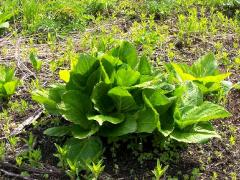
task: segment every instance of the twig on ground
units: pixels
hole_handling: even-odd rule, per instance
[[[35,179],[28,177],[27,177],[17,174],[7,171],[3,169],[0,169],[0,172],[4,174],[6,176],[12,177],[25,180],[35,180]]]
[[[13,169],[18,170],[25,171],[38,174],[47,174],[56,176],[63,175],[64,175],[64,172],[60,170],[55,167],[48,165],[46,165],[45,163],[44,168],[34,168],[29,166],[23,165],[19,167],[15,165],[5,161],[6,162],[0,162],[0,167],[5,168]]]
[[[14,136],[20,134],[25,127],[31,124],[41,117],[41,116],[43,112],[42,110],[38,110],[35,114],[24,121],[16,128],[11,132],[11,136]]]

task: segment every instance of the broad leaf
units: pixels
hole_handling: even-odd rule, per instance
[[[152,68],[150,63],[149,62],[149,61],[146,56],[142,56],[140,59],[138,67],[138,71],[139,71],[141,75],[151,75],[152,73]]]
[[[126,63],[134,69],[136,66],[138,62],[137,52],[135,47],[130,43],[126,41],[123,41],[119,49],[118,55],[119,59]]]
[[[135,115],[126,115],[126,117],[124,121],[122,123],[114,125],[106,125],[101,128],[100,134],[103,136],[112,137],[116,137],[121,136],[135,132],[137,130],[137,126],[136,117]]]
[[[32,99],[37,102],[43,104],[45,108],[49,113],[57,115],[61,113],[59,113],[58,105],[61,101],[61,97],[64,92],[65,92],[65,88],[64,86],[60,84],[61,85],[53,85],[52,84],[51,89],[47,90],[49,91],[43,90],[37,90],[32,93]]]
[[[49,113],[57,115],[58,114],[59,114],[58,108],[57,107],[57,103],[52,99],[50,99],[49,94],[49,92],[45,90],[37,90],[33,92],[32,97],[33,100],[44,105],[44,107]]]
[[[81,140],[73,138],[69,139],[65,144],[65,145],[67,148],[67,153],[66,158],[72,161],[73,162],[80,162],[84,165],[86,165],[88,163],[95,162],[99,159],[102,154],[102,144],[99,138],[98,138],[93,137],[82,140]]]
[[[113,100],[108,96],[108,92],[111,88],[111,85],[107,84],[103,82],[99,82],[94,88],[91,97],[91,101],[92,101],[94,105],[94,109],[102,113],[106,113],[111,112],[114,108]]]
[[[160,89],[156,90],[151,89],[147,89],[143,91],[145,92],[144,93],[151,103],[152,105],[159,113],[164,114],[168,109],[171,106],[172,102],[177,98],[175,97],[169,98],[163,94],[161,93],[164,92]]]
[[[220,137],[215,131],[211,124],[208,122],[203,122],[205,123],[200,123],[190,127],[188,127],[184,129],[175,129],[171,134],[170,136],[171,138],[181,142],[190,143],[202,143],[212,138],[217,137],[215,138],[220,138]]]
[[[157,112],[150,108],[149,107],[145,107],[145,108],[139,111],[137,115],[138,115],[137,122],[137,131],[138,133],[145,132],[150,133],[154,131],[157,127],[159,119],[158,116]]]
[[[204,83],[213,82],[217,82],[215,83],[223,81],[225,79],[231,75],[231,73],[224,73],[226,74],[222,74],[211,76],[207,76],[199,78],[196,78],[197,81],[200,81]]]
[[[3,86],[5,91],[7,95],[13,95],[15,92],[16,88],[18,84],[18,81],[16,80],[14,81],[6,82]]]
[[[165,137],[169,136],[171,134],[175,127],[174,124],[173,111],[174,110],[170,109],[168,111],[163,114],[160,115],[160,120],[161,128],[159,130]]]
[[[65,135],[69,133],[70,131],[70,127],[68,126],[62,126],[58,127],[49,128],[43,132],[45,133],[43,134],[50,136],[55,136],[60,137]]]
[[[91,102],[88,96],[84,94],[79,91],[75,90],[69,90],[71,91],[67,91],[62,97],[63,103],[62,101],[61,108],[61,113],[65,119],[76,124],[82,125],[81,126],[82,128],[89,129],[91,122],[87,120],[86,114],[91,110]]]
[[[176,121],[180,128],[183,128],[189,125],[195,124],[199,122],[207,121],[217,119],[228,117],[231,115],[231,114],[222,107],[218,105],[206,101],[199,106],[192,107],[192,108],[182,114],[181,119],[177,120]]]
[[[69,82],[70,78],[70,71],[68,70],[61,70],[60,69],[59,74],[60,79],[66,82]]]
[[[99,127],[95,124],[94,124],[89,128],[91,129],[85,129],[78,125],[75,125],[71,126],[71,130],[73,137],[74,137],[78,139],[83,139],[91,136],[96,133],[99,129]]]
[[[116,88],[112,88],[108,93],[108,94],[112,99],[113,100],[118,111],[119,112],[126,112],[131,111],[136,109],[137,107],[136,103],[133,97],[132,96],[127,90],[120,87],[114,87]]]
[[[174,69],[176,72],[177,77],[180,82],[188,80],[197,80],[195,79],[197,78],[192,75],[184,72],[180,65],[176,64],[177,63],[173,63],[171,64]]]
[[[181,64],[171,63],[171,68],[173,68],[175,70],[176,74],[175,74],[180,81],[185,81],[190,80],[204,83],[204,85],[207,83],[212,82],[219,83],[229,76],[230,74],[231,73],[220,74],[218,70],[218,66],[213,54],[211,53],[208,54],[202,57],[197,61],[190,67],[184,64]],[[169,67],[170,66],[167,66],[168,70],[170,70]]]
[[[197,60],[198,61],[194,63],[191,68],[191,71],[194,73],[195,77],[199,77],[212,76],[216,75],[217,72],[218,74],[218,67],[217,62],[213,54],[214,53],[210,53],[204,56],[203,56]]]
[[[175,95],[179,97],[178,106],[179,108],[184,109],[187,107],[191,107],[199,105],[203,103],[203,95],[199,88],[194,83],[189,81],[184,84],[179,88],[180,92],[179,94],[176,93]]]
[[[123,122],[124,118],[124,115],[122,114],[113,114],[109,115],[98,115],[88,116],[88,120],[93,120],[98,122],[100,126],[105,122],[109,122],[113,124],[118,124],[122,122]]]
[[[1,71],[0,76],[0,83],[3,83],[11,81],[14,79],[14,73],[15,69],[13,68],[2,66],[0,66],[0,73]]]
[[[136,84],[140,77],[140,73],[137,71],[132,70],[129,66],[123,66],[116,72],[115,76],[117,83],[117,85],[122,86],[131,86],[135,84]]]
[[[143,97],[145,104],[145,108],[139,111],[138,116],[137,122],[138,126],[137,132],[146,132],[150,133],[152,132],[158,127],[159,130],[160,128],[160,126],[159,115],[156,109],[155,109],[150,101],[147,96],[145,90],[143,93]]]
[[[83,54],[82,53],[79,57],[78,61],[76,63],[72,68],[72,72],[79,74],[83,76],[87,76],[88,75],[96,69],[98,65],[98,60],[95,58],[89,55]]]
[[[50,88],[48,95],[49,93],[49,98],[53,100],[57,103],[60,103],[62,99],[62,96],[65,92],[65,86],[62,84],[54,84],[56,85],[51,85],[51,90]]]

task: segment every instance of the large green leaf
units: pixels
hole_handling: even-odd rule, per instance
[[[152,89],[147,89],[143,91],[145,92],[144,93],[151,103],[152,105],[159,113],[164,114],[168,109],[171,105],[174,100],[177,98],[175,97],[169,98],[163,94],[161,93],[164,92],[160,89],[156,90]]]
[[[61,97],[62,95],[65,91],[65,87],[63,85],[59,84],[60,85],[52,85],[50,89],[48,91],[46,90],[37,90],[32,93],[32,99],[37,102],[43,104],[45,108],[49,113],[54,114],[59,114],[58,103],[62,102],[61,101]]]
[[[70,78],[67,84],[66,85],[66,89],[71,90],[78,90],[85,91],[86,89],[88,77],[82,75],[77,73],[71,72],[70,73]]]
[[[175,93],[175,95],[179,97],[178,106],[179,108],[183,109],[187,107],[191,107],[199,105],[203,103],[203,95],[199,88],[193,82],[189,81],[185,83],[178,89],[181,91],[176,90]]]
[[[121,136],[124,135],[132,133],[136,131],[137,130],[136,115],[126,115],[125,119],[122,123],[114,125],[110,124],[106,125],[101,128],[100,133],[102,136],[113,137]]]
[[[190,80],[195,81],[199,81],[204,83],[213,82],[219,83],[230,75],[230,73],[220,74],[218,70],[218,66],[213,54],[211,53],[208,54],[202,57],[197,61],[190,67],[184,64],[181,64],[171,63],[171,67],[175,70],[177,78],[181,81],[185,81]]]
[[[49,93],[49,98],[53,100],[57,103],[60,103],[62,99],[61,100],[63,93],[64,95],[65,90],[65,86],[62,84],[54,84],[56,85],[52,85],[48,92],[49,92],[48,95]]]
[[[173,110],[172,110],[173,108],[169,109],[167,110],[169,111],[167,111],[163,114],[160,115],[160,120],[161,128],[158,130],[166,137],[170,135],[174,129],[175,126],[174,125]]]
[[[180,82],[190,80],[196,80],[196,77],[194,75],[184,72],[184,71],[181,67],[181,66],[175,63],[171,63],[171,65],[175,71],[176,73],[176,75],[178,79]]]
[[[192,108],[182,114],[181,119],[177,120],[176,121],[180,128],[183,128],[189,125],[195,124],[199,122],[206,121],[223,118],[228,117],[231,115],[231,114],[222,107],[216,104],[214,104],[210,102],[205,101],[199,106],[192,107]]]
[[[129,89],[161,89],[162,85],[162,81],[160,77],[158,76],[148,76],[144,75],[146,76],[141,76],[140,81],[142,83],[137,84],[127,88],[127,89],[131,90]]]
[[[122,86],[131,86],[135,84],[136,84],[140,77],[140,73],[137,71],[132,70],[131,67],[127,66],[123,66],[116,72],[115,76],[117,83],[117,85]]]
[[[83,129],[81,126],[77,125],[73,125],[71,126],[71,130],[73,137],[79,139],[83,139],[91,136],[96,133],[99,129],[99,126],[96,124],[92,124],[90,128],[91,129]]]
[[[6,82],[3,86],[5,91],[7,95],[13,95],[14,94],[18,84],[18,80],[14,80],[16,81],[12,81]]]
[[[196,78],[197,81],[200,81],[204,83],[212,82],[216,82],[217,83],[222,81],[231,75],[231,73],[223,73],[225,74],[221,74],[212,76],[207,76],[199,78]]]
[[[148,100],[147,91],[144,91],[143,94],[143,99],[145,103],[145,105],[144,109],[140,110],[138,113],[137,126],[138,124],[137,131],[140,132],[146,132],[150,133],[152,132],[158,127],[159,130],[160,128],[160,126],[159,115],[157,111],[153,106],[149,99]]]
[[[43,134],[50,136],[55,136],[60,137],[65,135],[69,133],[70,131],[70,127],[68,126],[58,126],[60,127],[55,127],[49,128],[43,132],[45,133]]]
[[[104,115],[100,114],[102,115],[98,115],[88,116],[88,120],[93,120],[98,122],[100,124],[98,125],[102,125],[105,122],[109,122],[113,124],[118,124],[122,122],[123,122],[124,118],[124,116],[125,115],[121,114],[117,113],[119,114]]]
[[[58,114],[59,114],[58,108],[57,107],[57,103],[53,100],[49,98],[49,92],[45,90],[37,90],[32,93],[32,99],[35,101],[44,105],[44,107],[49,113],[57,115]]]
[[[15,69],[13,68],[2,66],[0,66],[0,73],[1,71],[0,76],[0,83],[3,83],[11,81],[14,79],[14,73]]]
[[[141,75],[151,75],[152,73],[152,68],[150,63],[146,56],[142,56],[140,59],[138,67],[138,71],[139,71]]]
[[[178,128],[173,131],[170,136],[171,138],[181,142],[190,143],[201,143],[206,141],[214,137],[220,138],[220,137],[215,131],[211,124],[208,122],[203,122],[205,123],[200,123],[193,126],[182,129],[178,129]]]
[[[111,85],[103,82],[99,82],[94,88],[91,97],[91,101],[92,101],[94,105],[94,109],[102,113],[106,113],[111,112],[114,108],[113,100],[108,96],[108,92],[111,88]]]
[[[79,58],[75,65],[74,64],[71,71],[78,74],[85,76],[89,74],[95,70],[97,68],[98,64],[98,60],[96,58],[89,55],[83,54],[82,53],[79,57]]]
[[[107,59],[103,58],[102,60],[101,58],[101,65],[104,69],[105,73],[106,73],[108,78],[109,78],[110,82],[113,81],[115,73],[116,64],[114,63],[117,63],[112,61],[115,61],[113,60],[118,61],[116,58],[112,59]]]
[[[92,107],[91,102],[88,96],[84,94],[79,91],[75,90],[71,90],[62,95],[62,99],[63,101],[61,105],[61,113],[65,119],[76,124],[82,125],[81,126],[82,128],[89,129],[90,126],[92,122],[87,120],[86,114],[88,114],[88,112],[92,110]]]
[[[157,127],[159,119],[158,114],[157,112],[152,109],[148,107],[146,107],[144,108],[138,112],[137,125],[137,131],[138,133],[145,132],[150,133],[154,131]]]
[[[109,90],[108,94],[113,100],[118,111],[119,112],[126,112],[131,111],[136,109],[137,107],[136,103],[133,97],[132,96],[127,90],[120,87],[116,87]]]
[[[199,77],[212,76],[216,75],[217,72],[218,74],[218,67],[217,62],[215,58],[213,53],[210,53],[200,58],[191,66],[191,70],[193,73],[195,77]]]
[[[169,98],[166,96],[162,94],[162,90],[145,90],[144,92],[148,98],[151,103],[157,111],[159,116],[158,118],[160,122],[159,125],[158,130],[166,137],[173,131],[174,127],[173,109],[175,108],[175,104],[176,98],[175,96]]]
[[[118,55],[119,59],[126,63],[134,69],[136,66],[138,62],[138,58],[136,48],[130,43],[126,41],[123,41],[119,49]]]
[[[100,61],[107,61],[115,68],[123,64],[123,63],[118,57],[118,51],[120,50],[117,50],[117,53],[114,55],[113,56],[108,54],[101,54],[99,58],[102,60]]]
[[[66,158],[72,161],[73,162],[81,162],[83,166],[84,165],[91,162],[95,162],[101,157],[103,150],[102,144],[99,138],[93,137],[82,140],[73,138],[72,138],[68,140],[65,144],[65,145],[67,148],[67,153]]]
[[[67,78],[68,80],[69,78],[68,84],[67,82],[66,88],[70,90],[80,90],[85,91],[87,90],[88,80],[94,72],[95,71],[97,70],[99,66],[99,62],[96,58],[89,55],[83,54],[82,54],[78,57],[80,58],[76,61],[73,61],[72,68],[69,75],[66,75],[71,77]]]
[[[105,67],[104,65],[103,62],[100,61],[100,70],[101,74],[100,72],[101,81],[102,81],[107,84],[108,84],[112,83],[111,78],[110,76],[109,78],[109,74],[108,74],[106,69],[105,68],[106,65],[107,67],[107,65],[110,66],[112,65],[110,64],[106,64],[105,63]],[[110,70],[110,67],[109,68]]]
[[[86,84],[86,94],[87,92],[90,96],[91,95],[95,85],[100,82],[101,75],[100,68],[99,68],[93,72],[88,78]]]

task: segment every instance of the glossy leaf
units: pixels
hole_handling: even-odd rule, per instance
[[[18,81],[16,80],[14,81],[6,82],[3,86],[5,91],[7,95],[13,95],[15,93],[18,83]]]
[[[101,135],[103,136],[112,137],[116,137],[121,136],[135,132],[137,129],[137,124],[135,115],[128,115],[122,123],[114,125],[109,125],[103,126],[100,132]]]
[[[124,115],[122,114],[113,114],[109,115],[98,115],[88,116],[88,120],[93,120],[98,122],[100,124],[98,125],[102,125],[105,122],[109,122],[113,124],[118,124],[122,122],[123,122],[124,118]]]
[[[206,141],[212,138],[217,137],[215,138],[220,138],[220,137],[215,131],[212,126],[209,122],[204,122],[206,123],[200,123],[190,127],[183,129],[175,129],[171,134],[170,136],[171,138],[181,142],[190,143],[201,143]]]
[[[138,62],[137,52],[135,47],[130,43],[126,41],[123,41],[121,45],[120,46],[118,54],[119,59],[121,60],[130,66],[134,69],[136,66]]]
[[[117,83],[117,85],[122,86],[126,86],[128,87],[133,85],[136,84],[140,77],[140,73],[137,71],[132,70],[129,66],[124,66],[126,67],[121,68],[116,72],[115,76]]]
[[[189,125],[196,124],[196,123],[206,121],[218,119],[222,118],[229,117],[231,114],[222,107],[218,105],[214,104],[210,102],[205,101],[199,106],[192,107],[192,108],[182,114],[181,119],[177,120],[176,121],[180,128],[183,128]]]
[[[112,111],[114,107],[113,100],[108,96],[108,92],[111,88],[111,85],[107,84],[103,82],[99,82],[94,88],[91,97],[91,101],[92,101],[94,105],[94,109],[102,113],[107,113]]]
[[[70,77],[70,73],[69,70],[61,70],[60,69],[59,74],[60,79],[66,82],[69,82]]]
[[[50,136],[55,136],[60,137],[66,135],[70,132],[70,127],[68,126],[61,126],[59,127],[55,127],[49,128],[43,132],[45,133],[43,134]]]
[[[203,56],[196,61],[191,67],[191,71],[192,71],[195,77],[201,77],[217,75],[215,74],[218,73],[218,67],[217,62],[215,58],[213,53],[206,54],[208,55]]]
[[[94,124],[89,128],[91,129],[85,129],[78,125],[75,125],[71,126],[71,130],[73,137],[79,139],[83,139],[91,136],[97,132],[99,128],[96,124]]]
[[[91,122],[87,120],[86,114],[91,110],[91,102],[88,96],[76,90],[73,90],[65,92],[62,97],[63,102],[61,105],[61,112],[64,118],[67,120],[76,124],[78,124],[83,128],[88,129],[89,125],[90,127]]]
[[[137,107],[136,103],[133,97],[132,96],[127,90],[120,87],[114,87],[116,88],[112,88],[108,93],[108,94],[112,99],[113,100],[116,107],[119,113],[120,112],[126,112],[131,111],[136,109]]]
[[[102,144],[99,138],[93,137],[82,140],[73,138],[72,138],[68,140],[65,144],[66,148],[67,146],[67,151],[66,158],[72,161],[73,162],[78,162],[78,161],[85,165],[88,163],[92,162],[96,162],[102,154]]]
[[[138,71],[139,71],[141,75],[151,75],[152,73],[152,68],[150,63],[146,56],[142,56],[140,59],[138,67]]]

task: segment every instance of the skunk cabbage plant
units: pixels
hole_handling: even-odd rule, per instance
[[[214,83],[224,79],[229,74],[219,75],[216,64],[212,60],[212,54],[204,57],[190,68],[184,65],[171,64],[176,72],[177,76],[181,81],[174,84],[169,79],[169,74],[164,72],[160,72],[150,64],[149,60],[145,56],[138,57],[137,52],[134,46],[128,42],[124,41],[120,45],[105,53],[99,52],[97,56],[93,56],[88,54],[81,54],[78,59],[71,61],[71,70],[61,70],[59,74],[64,83],[52,85],[48,90],[38,90],[33,93],[32,98],[43,105],[50,114],[62,116],[65,121],[62,126],[49,128],[44,133],[51,136],[61,136],[68,135],[82,141],[93,140],[91,136],[106,137],[116,137],[129,134],[158,132],[165,136],[181,142],[192,143],[201,143],[213,137],[219,137],[219,136],[209,121],[230,116],[230,114],[222,107],[216,104],[204,100],[204,93],[205,89],[199,87],[195,82],[201,83],[205,86],[209,82]],[[208,58],[211,62],[205,62]]]
[[[14,94],[16,89],[19,82],[19,80],[14,76],[15,70],[16,69],[12,68],[0,65],[0,102],[6,101],[8,100],[10,96]]]

